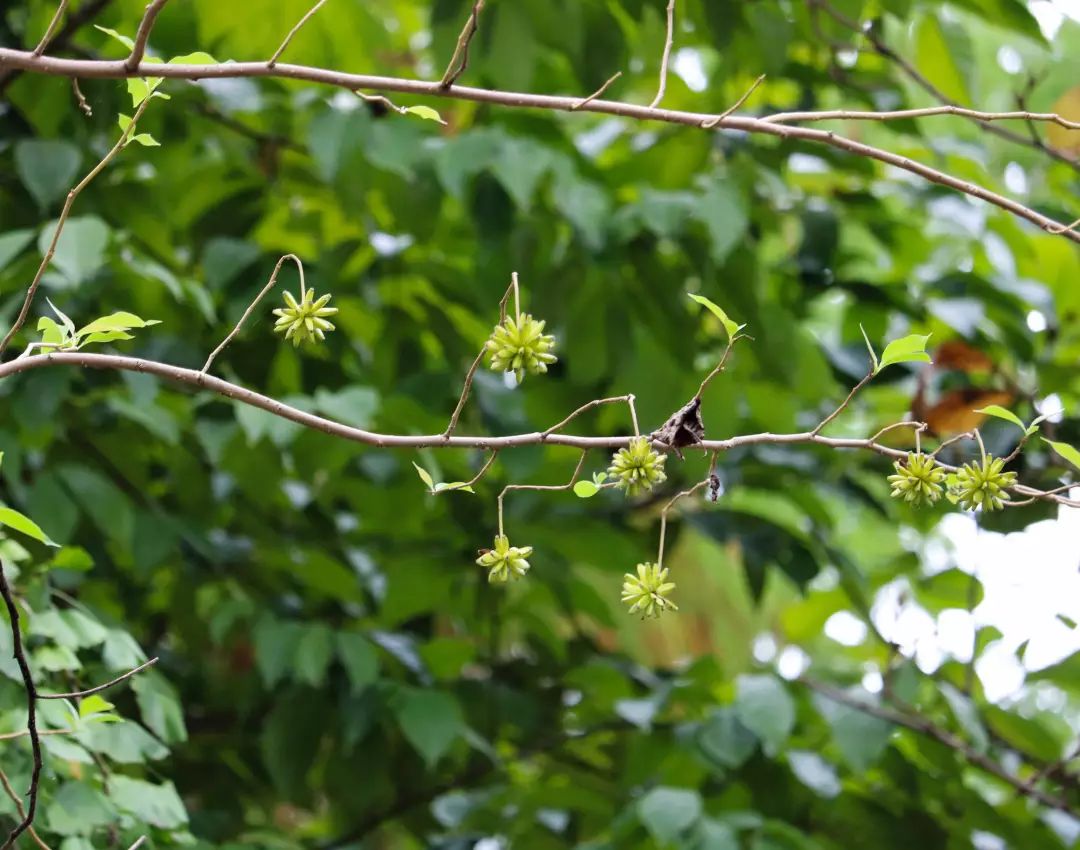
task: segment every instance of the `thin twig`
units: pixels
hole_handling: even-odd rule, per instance
[[[58,694],[38,693],[38,699],[79,699],[106,690],[126,680],[159,662],[158,657],[154,657],[135,668],[101,685],[84,690]]]
[[[669,0],[666,9],[666,33],[659,74],[659,81],[657,94],[649,105],[650,108],[656,108],[665,95],[667,82],[670,54],[674,38],[674,22],[675,0]]]
[[[559,422],[542,432],[542,437],[545,438],[558,431],[570,422],[580,415],[599,406],[612,403],[625,402],[631,404],[631,410],[633,411],[632,403],[633,395],[622,395],[624,396],[611,397],[600,399],[594,399],[583,405]],[[635,432],[639,431],[636,424],[636,412],[633,416],[635,423]]]
[[[737,335],[730,339],[718,364],[702,381],[694,398],[700,398],[708,385],[714,377],[724,371],[730,355],[736,342],[744,336]]]
[[[513,484],[506,485],[500,493],[497,500],[498,512],[498,532],[500,536],[504,534],[504,525],[503,521],[504,511],[504,499],[507,493],[512,490],[555,491],[563,491],[572,488],[580,474],[589,451],[585,449],[582,453],[569,481],[562,485],[547,485]]]
[[[494,448],[487,460],[473,478],[468,481],[452,485],[436,490],[431,491],[433,495],[438,495],[441,493],[464,489],[473,485],[483,477],[498,456],[499,450]]]
[[[33,55],[38,56],[42,55],[52,39],[59,24],[68,6],[69,0],[61,0],[56,11],[39,43],[33,51]]]
[[[138,838],[127,850],[137,850],[144,844],[146,840],[146,836],[144,835]]]
[[[912,715],[884,706],[877,705],[852,696],[839,688],[801,676],[797,681],[829,699],[891,723],[901,726],[937,741],[951,749],[971,764],[1007,783],[1021,793],[1044,805],[1076,815],[1076,811],[1066,801],[1048,794],[1037,788],[1027,786],[1025,782],[985,755],[977,751],[957,736],[925,717]]]
[[[848,406],[858,392],[873,378],[875,373],[871,371],[854,386],[844,401],[812,430],[811,434],[815,436],[819,434],[826,426],[840,415]]]
[[[14,790],[9,779],[2,769],[0,769],[0,784],[15,806],[19,817],[25,819],[25,809],[21,798]],[[28,833],[41,850],[52,850],[39,836],[31,824],[27,829]]]
[[[135,71],[143,60],[151,32],[158,14],[169,0],[152,0],[147,5],[143,16],[138,27],[131,52],[124,62],[124,68],[129,73]]]
[[[478,23],[479,15],[484,7],[485,0],[475,0],[470,14],[456,44],[455,49],[447,68],[439,84],[441,89],[449,89],[468,67],[469,49],[472,40],[478,30]]]
[[[667,520],[668,513],[677,502],[692,495],[701,489],[711,484],[712,468],[711,464],[709,477],[690,488],[678,493],[664,505],[661,511],[661,518],[657,562],[657,566],[662,568],[665,547]]]
[[[11,848],[18,837],[32,825],[36,813],[40,775],[43,764],[40,738],[37,727],[36,703],[37,689],[25,653],[22,640],[18,608],[7,580],[5,562],[0,557],[0,591],[9,616],[13,655],[17,663],[26,693],[27,705],[27,734],[30,738],[33,763],[28,794],[29,803],[20,823],[13,828],[0,850]]]
[[[82,92],[79,85],[79,81],[77,77],[72,77],[71,80],[73,93],[76,99],[77,106],[85,115],[88,118],[92,117],[92,109]]]
[[[488,350],[486,342],[467,371],[461,394],[449,421],[447,428],[442,436],[449,441],[456,429],[462,411],[468,399],[475,374]],[[518,301],[518,282],[517,273],[513,272],[511,282],[499,303],[500,315],[499,322],[500,326],[506,319],[506,303],[512,291],[515,295],[515,300]]]
[[[705,121],[700,124],[701,129],[711,129],[724,120],[733,114],[736,110],[740,108],[751,95],[766,79],[766,75],[762,73],[754,82],[732,105],[722,113],[714,118]]]
[[[983,122],[1010,120],[1043,121],[1057,124],[1068,129],[1080,130],[1080,122],[1070,121],[1055,113],[1035,113],[1026,111],[986,112],[953,105],[885,111],[834,110],[816,111],[794,111],[762,116],[761,120],[770,123],[782,123],[835,120],[865,120],[878,121],[901,120],[942,115],[953,115],[971,118]]]
[[[122,132],[116,143],[91,170],[67,195],[48,247],[28,289],[19,313],[12,327],[0,342],[0,357],[24,324],[43,275],[51,262],[74,201],[85,188],[126,145],[132,134],[140,117],[152,99],[148,97],[139,104],[126,130]]]
[[[974,439],[974,433],[970,431],[966,431],[955,435],[945,440],[932,452],[930,456],[935,458],[947,447],[961,441],[965,440]]]
[[[616,80],[622,76],[622,71],[618,71],[613,75],[594,92],[570,107],[570,111],[576,111],[603,95],[607,90]]]
[[[267,68],[273,68],[294,37],[307,22],[328,0],[318,0],[289,32],[275,52],[267,62]]]
[[[898,429],[905,428],[913,428],[915,437],[917,442],[916,447],[916,453],[919,453],[918,441],[920,436],[928,427],[926,423],[912,420],[907,420],[888,425],[884,427],[877,432],[870,438],[871,442],[876,442],[884,435]]]
[[[1079,218],[1067,225],[1050,225],[1044,228],[1046,231],[1052,234],[1061,234],[1074,231],[1080,226],[1080,218]]]
[[[290,253],[282,256],[278,261],[267,283],[247,308],[235,326],[220,344],[213,350],[202,368],[201,372],[206,374],[216,358],[236,336],[245,322],[261,300],[275,285],[282,266],[288,260],[292,260],[296,265],[300,276],[301,301],[306,288],[303,265],[300,259],[294,254]]]

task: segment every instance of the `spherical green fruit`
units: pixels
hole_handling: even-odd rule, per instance
[[[652,449],[647,437],[634,437],[626,448],[621,449],[613,455],[608,473],[615,481],[616,487],[625,490],[628,496],[634,496],[647,491],[666,480],[664,468],[667,457]]]
[[[952,489],[962,509],[973,510],[980,507],[987,511],[1001,510],[1011,497],[1007,491],[1016,481],[1016,472],[1002,472],[1005,460],[984,454],[981,463],[971,462],[963,466],[956,474],[956,482]]]
[[[906,462],[897,461],[893,464],[896,472],[888,477],[888,481],[892,488],[892,497],[901,499],[915,507],[935,504],[943,495],[946,472],[938,466],[934,457],[920,453],[908,453]]]
[[[491,357],[490,368],[495,371],[515,373],[519,384],[523,380],[526,372],[530,374],[546,373],[548,365],[555,363],[558,357],[551,353],[555,346],[555,339],[553,335],[543,333],[546,322],[534,319],[530,314],[522,314],[517,317],[507,316],[493,331],[486,345]]]

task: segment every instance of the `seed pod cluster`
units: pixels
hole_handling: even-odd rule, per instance
[[[1007,491],[1016,481],[1016,473],[1003,471],[1005,459],[984,455],[981,462],[968,462],[958,471],[951,492],[957,499],[960,506],[966,510],[974,510],[980,507],[987,511],[1001,510],[1011,497]]]
[[[628,496],[634,496],[649,491],[655,486],[666,481],[665,464],[667,457],[652,449],[648,438],[639,436],[632,439],[627,447],[620,450],[614,454],[608,472],[615,481],[616,487],[624,490]]]
[[[555,336],[543,333],[546,322],[535,319],[529,314],[521,314],[516,317],[508,316],[495,328],[487,342],[486,347],[491,356],[490,367],[493,371],[513,372],[520,385],[526,373],[541,374],[546,372],[548,366],[556,362],[557,358],[552,352],[555,346]]]
[[[510,580],[521,578],[528,572],[530,565],[526,559],[532,555],[534,547],[511,547],[507,535],[498,535],[494,541],[494,548],[483,553],[476,559],[476,563],[488,570],[488,580],[492,583],[504,583]]]
[[[657,564],[646,562],[637,565],[637,574],[625,573],[621,600],[628,605],[630,613],[641,613],[643,619],[647,617],[657,618],[666,610],[678,611],[678,606],[667,597],[677,585],[667,581],[668,569],[662,568]]]
[[[903,500],[914,507],[935,504],[943,495],[946,472],[939,467],[934,457],[920,453],[908,453],[907,460],[894,462],[895,474],[888,476],[888,482],[892,487],[891,497]]]
[[[275,333],[284,332],[286,340],[290,340],[297,347],[304,342],[320,342],[324,340],[326,332],[333,331],[336,327],[327,319],[338,312],[337,308],[327,306],[332,296],[327,294],[315,299],[314,289],[302,289],[301,297],[299,301],[288,291],[284,292],[285,307],[272,311],[277,317],[274,329]]]

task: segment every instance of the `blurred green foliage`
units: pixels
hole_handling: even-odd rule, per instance
[[[970,606],[972,581],[955,568],[927,576],[916,544],[952,506],[918,512],[890,499],[883,457],[800,446],[743,447],[720,456],[721,500],[691,500],[669,522],[667,558],[680,611],[643,624],[618,602],[621,576],[654,555],[659,508],[670,494],[705,477],[706,457],[668,458],[666,487],[628,504],[621,494],[511,493],[506,502],[506,533],[535,549],[527,579],[492,587],[474,560],[496,533],[495,497],[504,483],[565,483],[578,457],[573,450],[533,446],[503,453],[473,493],[428,494],[412,462],[440,481],[471,480],[484,452],[392,451],[349,443],[146,375],[38,370],[0,382],[2,501],[36,520],[59,551],[12,532],[0,548],[24,608],[31,665],[44,692],[91,686],[158,654],[162,661],[96,703],[42,702],[46,762],[37,830],[59,850],[127,846],[145,832],[152,846],[464,848],[496,836],[503,846],[795,850],[1073,846],[1080,827],[1070,815],[1037,806],[947,746],[782,680],[759,643],[803,651],[812,676],[873,704],[891,695],[1023,777],[1066,754],[1076,714],[1076,656],[1039,674],[1042,688],[1068,691],[1068,711],[1050,714],[1030,698],[997,707],[955,659],[928,676],[872,635],[850,647],[824,637],[823,624],[840,610],[865,619],[877,589],[900,578],[929,613]],[[1068,413],[1048,436],[1080,445],[1080,258],[1075,245],[963,196],[840,151],[765,137],[395,95],[396,105],[435,108],[447,125],[382,110],[346,92],[277,79],[164,82],[138,125],[160,147],[132,145],[79,197],[42,290],[78,327],[121,310],[163,323],[108,347],[196,369],[235,323],[285,252],[303,259],[308,284],[340,308],[325,344],[297,350],[273,334],[270,298],[213,367],[219,375],[355,426],[402,434],[441,432],[457,399],[466,368],[492,330],[511,270],[521,273],[524,306],[557,336],[559,361],[518,388],[481,369],[460,432],[501,434],[546,428],[592,398],[635,393],[643,429],[653,430],[692,395],[727,343],[725,324],[686,299],[690,291],[721,305],[752,334],[703,397],[707,436],[813,428],[867,371],[862,325],[877,348],[910,332],[965,343],[995,364],[983,387],[1005,392],[1024,423],[1047,396]],[[665,107],[720,113],[766,72],[745,111],[925,106],[935,102],[857,35],[800,1],[681,0]],[[1069,20],[1048,40],[1021,1],[836,0],[952,99],[983,109],[1050,109],[1074,84],[1080,25]],[[139,83],[82,80],[92,118],[77,109],[68,79],[19,73],[0,84],[0,312],[7,327],[43,254],[67,189],[113,145]],[[658,0],[488,0],[463,84],[585,96],[621,69],[607,96],[647,104],[655,92],[666,5]],[[296,37],[282,60],[366,73],[438,79],[472,5],[464,0],[331,0]],[[1077,169],[955,117],[836,125],[840,131],[1000,191],[1063,221],[1076,217]],[[173,0],[154,27],[151,54],[166,58],[205,50],[219,61],[268,58],[310,2]],[[904,363],[881,373],[829,433],[865,437],[909,411],[922,366]],[[0,10],[0,44],[32,46],[47,26],[54,2],[14,0]],[[25,728],[25,697],[1,629],[0,733]],[[1022,481],[1054,488],[1066,466],[1036,440],[1017,462]],[[102,26],[133,36],[145,0],[85,1]],[[87,24],[58,50],[121,59],[126,48]],[[610,404],[573,424],[578,434],[627,434],[626,407]],[[30,751],[19,738],[1,741],[0,768],[25,789]],[[985,520],[1011,530],[1054,515],[1039,503]],[[989,449],[1007,454],[1020,434],[1001,420],[984,428]],[[1078,789],[1044,781],[1080,812]],[[885,677],[884,696],[859,685],[867,673]],[[28,332],[49,312],[40,294]],[[594,452],[586,477],[611,461]],[[299,289],[290,265],[278,285]]]

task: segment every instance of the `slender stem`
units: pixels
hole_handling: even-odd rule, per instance
[[[473,478],[466,482],[464,482],[437,490],[432,491],[433,495],[462,489],[470,487],[483,477],[495,460],[499,453],[499,449],[493,449],[489,457],[482,467]]]
[[[91,118],[93,114],[93,110],[81,90],[78,77],[72,77],[71,82],[73,94],[76,99],[77,106],[87,118]]]
[[[869,439],[873,442],[877,442],[883,435],[902,428],[913,428],[916,442],[916,453],[919,453],[919,436],[927,427],[926,423],[915,421],[902,421],[885,426],[876,433]]]
[[[985,463],[987,456],[985,446],[980,431],[977,427],[974,431],[974,434],[979,446],[980,454],[980,462]]]
[[[720,360],[717,365],[702,381],[695,396],[696,398],[700,398],[708,385],[715,376],[724,371],[727,362],[736,342],[743,337],[738,335],[730,339]]]
[[[544,438],[558,431],[581,414],[602,405],[620,402],[627,402],[630,406],[635,428],[635,436],[638,432],[636,415],[634,411],[632,395],[626,395],[599,399],[594,399],[581,406],[565,418],[542,433]]]
[[[631,418],[635,437],[640,437],[640,428],[635,405],[636,397],[634,394],[628,394],[626,398],[627,403],[630,410]]]
[[[665,546],[667,519],[668,513],[676,503],[682,499],[692,495],[704,487],[709,486],[711,480],[707,478],[692,487],[677,494],[665,504],[661,511],[661,520],[657,561],[657,566],[662,568]]]
[[[267,283],[247,308],[235,326],[220,344],[213,350],[202,368],[201,373],[207,373],[216,358],[230,343],[237,335],[244,324],[258,304],[275,285],[281,269],[286,261],[291,260],[296,264],[300,279],[300,299],[302,303],[306,294],[306,288],[304,270],[301,260],[294,254],[290,253],[282,256],[277,262]]]
[[[831,422],[839,416],[848,406],[855,396],[874,376],[874,372],[871,371],[853,387],[846,398],[839,407],[830,414],[815,427],[811,433],[816,436]]]
[[[468,67],[469,49],[472,40],[478,30],[478,23],[479,15],[485,5],[485,0],[475,0],[471,12],[457,41],[454,52],[446,70],[438,85],[445,90],[451,87]]]
[[[666,10],[666,33],[659,74],[658,92],[650,104],[650,108],[655,108],[661,101],[665,95],[667,82],[670,54],[674,38],[674,22],[675,0],[669,0]]]
[[[557,491],[562,491],[572,488],[580,474],[589,451],[589,449],[584,449],[569,481],[562,485],[546,485],[512,484],[506,485],[500,493],[497,499],[498,515],[498,533],[501,537],[504,533],[504,499],[507,493],[512,490]]]
[[[19,332],[26,320],[37,290],[44,274],[52,260],[72,207],[75,200],[86,187],[111,161],[126,145],[132,134],[139,119],[149,104],[151,98],[147,97],[137,108],[127,129],[123,131],[115,144],[81,181],[68,192],[62,210],[43,258],[28,289],[19,313],[12,327],[0,342],[0,356],[4,352],[14,336]]]
[[[931,457],[935,458],[947,447],[961,441],[974,438],[974,433],[969,431],[952,436],[944,441],[931,453]]]
[[[38,694],[23,646],[18,609],[6,576],[6,563],[0,558],[0,592],[9,616],[13,655],[17,663],[26,693],[27,707],[27,727],[26,734],[30,737],[33,763],[28,794],[29,802],[20,822],[12,829],[0,850],[7,850],[13,846],[18,837],[32,825],[36,813],[40,775],[43,767],[41,744],[37,725],[36,702]]]
[[[520,322],[521,316],[520,291],[518,274],[515,270],[511,276],[511,286],[513,291],[515,310],[515,317],[516,321]]]
[[[714,118],[706,120],[699,125],[703,129],[712,129],[739,109],[751,95],[766,79],[766,75],[762,73],[753,83],[746,92],[741,95],[728,109]]]
[[[152,28],[158,15],[169,0],[152,0],[146,7],[135,37],[133,47],[128,57],[124,62],[124,68],[129,73],[135,71],[143,60]]]
[[[38,699],[73,699],[82,698],[108,689],[130,678],[157,663],[159,659],[154,657],[135,668],[103,684],[85,690],[65,693],[54,694],[38,693]]]
[[[597,90],[570,108],[570,111],[576,111],[603,95],[612,84],[622,75],[622,71],[618,71],[604,82]]]
[[[1055,113],[1036,113],[1025,111],[1016,111],[991,113],[951,105],[943,106],[885,111],[836,110],[789,112],[777,113],[766,116],[762,116],[761,120],[770,123],[783,123],[832,120],[871,120],[876,121],[905,120],[942,115],[954,115],[972,118],[984,122],[1007,120],[1019,120],[1048,122],[1057,124],[1068,129],[1080,129],[1080,122],[1070,121]]]
[[[1051,225],[1046,227],[1047,232],[1054,234],[1061,234],[1075,231],[1080,225],[1080,218],[1079,218],[1067,225]]]
[[[297,23],[289,32],[267,63],[267,68],[273,68],[292,40],[307,22],[328,0],[318,0]]]
[[[69,4],[69,0],[61,0],[56,11],[47,28],[44,34],[33,52],[34,57],[42,55],[52,39],[59,24]]]

